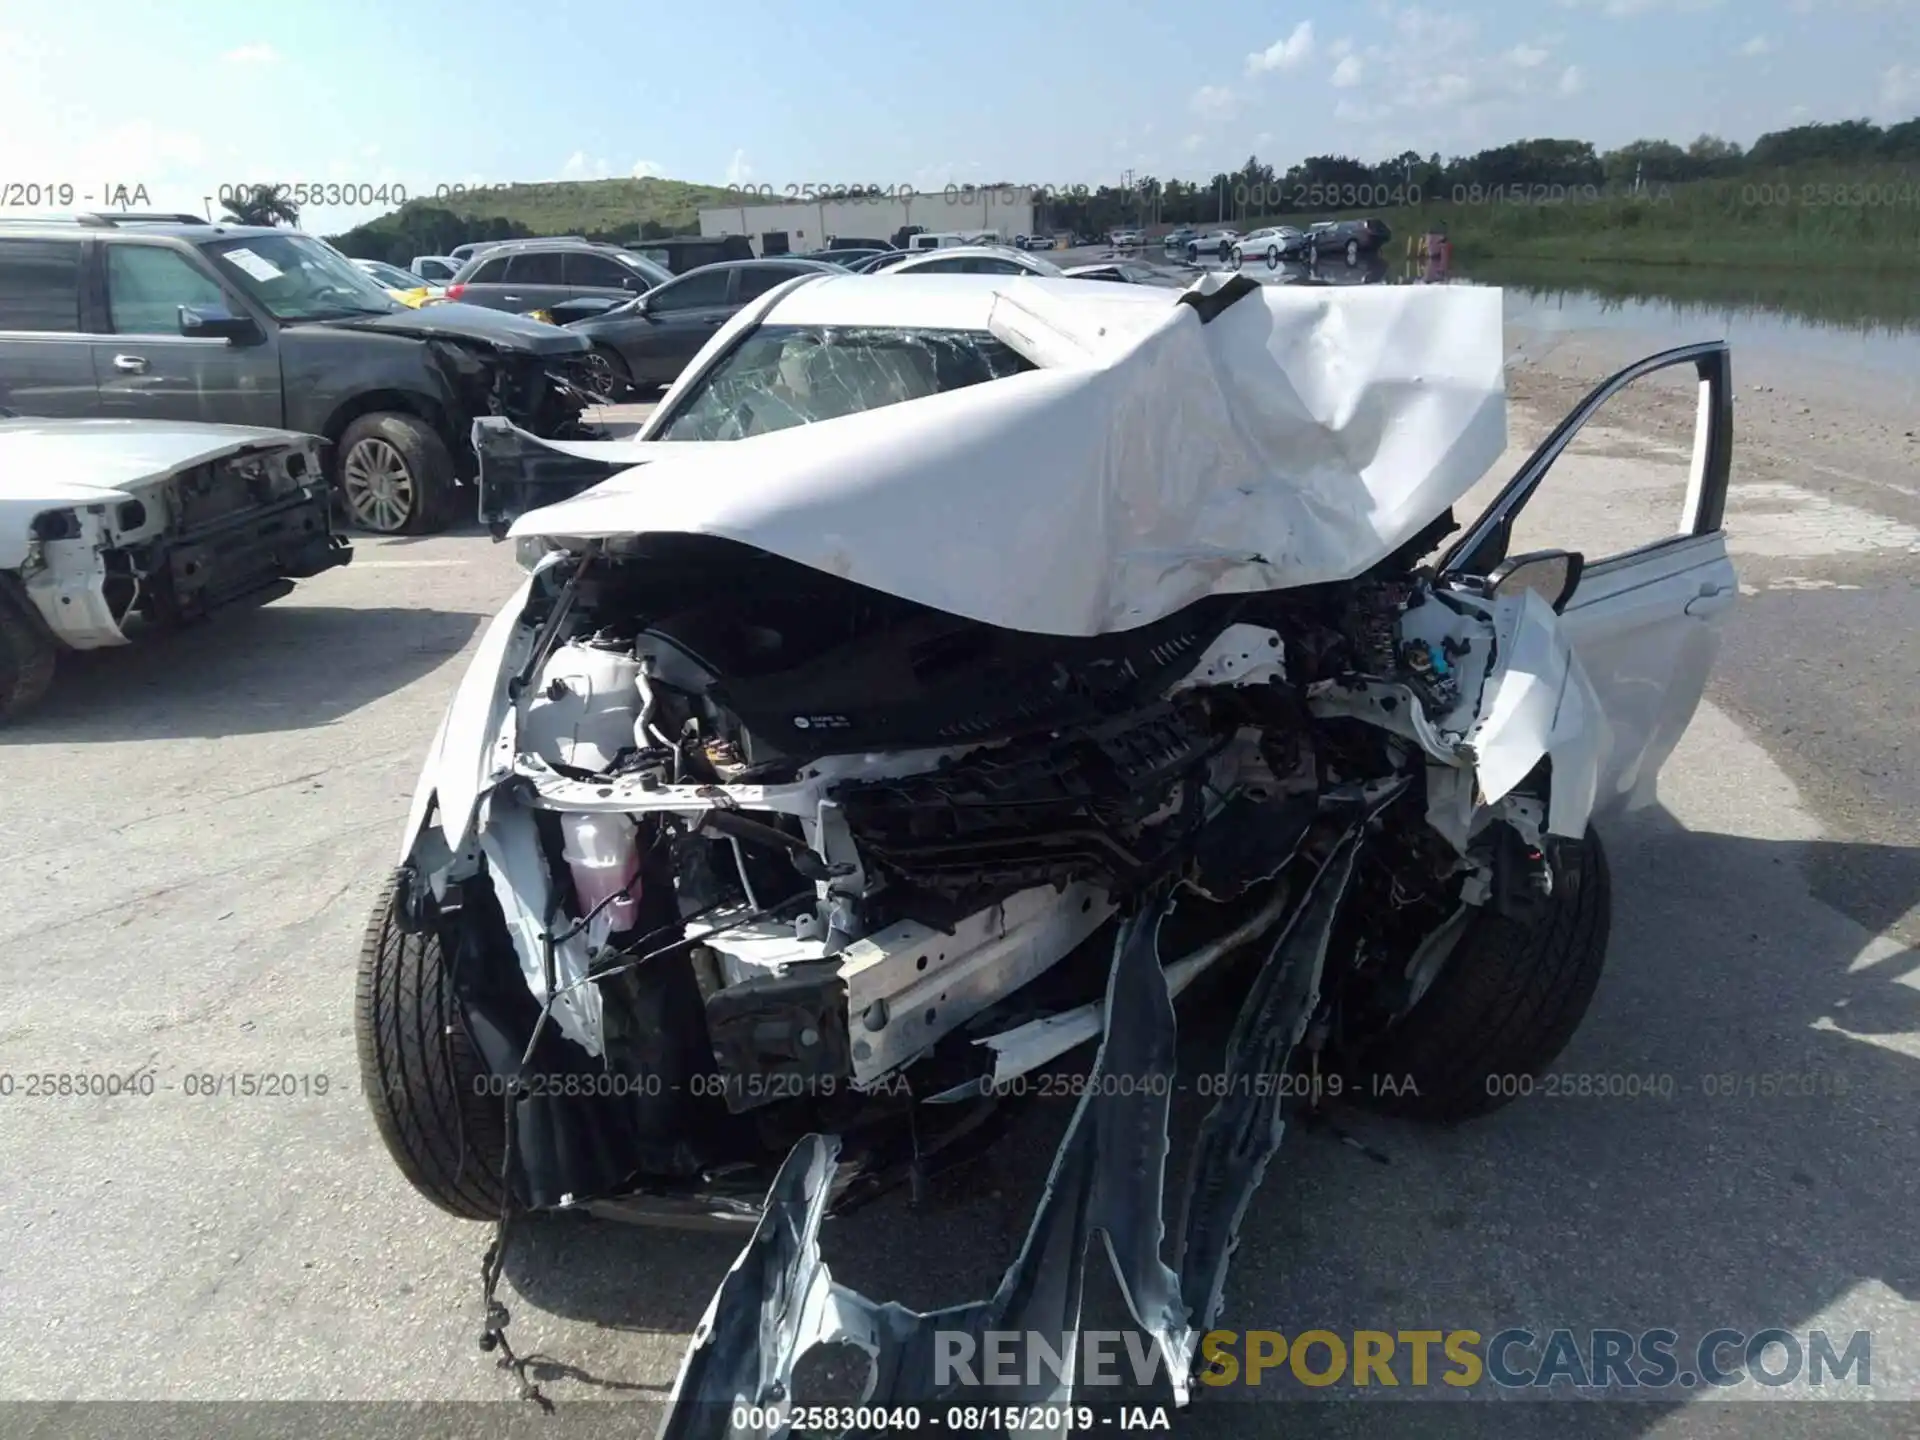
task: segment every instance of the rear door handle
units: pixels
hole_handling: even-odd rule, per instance
[[[145,374],[150,365],[146,358],[134,355],[121,354],[113,357],[112,365],[119,372],[133,374]]]
[[[505,301],[513,302],[517,302],[521,300],[521,296],[514,294],[507,294],[502,297]]]

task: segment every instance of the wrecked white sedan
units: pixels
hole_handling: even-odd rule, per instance
[[[334,532],[317,437],[278,430],[172,421],[32,418],[0,411],[0,724],[26,710],[47,692],[59,653],[128,644],[138,623],[175,624],[233,605],[265,603],[290,592],[294,582],[350,561],[350,546]]]
[[[365,1086],[392,1157],[422,1194],[453,1214],[495,1220],[547,1206],[752,1233],[688,1353],[668,1434],[725,1434],[729,1403],[786,1404],[797,1357],[826,1340],[867,1349],[875,1403],[935,1400],[934,1331],[1032,1330],[1071,1344],[1092,1228],[1184,1398],[1194,1342],[1216,1315],[1235,1230],[1290,1112],[1341,1091],[1441,1120],[1500,1104],[1488,1076],[1538,1072],[1566,1043],[1595,989],[1611,903],[1595,817],[1643,803],[1699,701],[1734,578],[1720,526],[1732,434],[1727,350],[1718,343],[1658,354],[1597,389],[1442,555],[1455,505],[1506,445],[1499,292],[1451,286],[1312,291],[1212,276],[1187,291],[959,275],[905,287],[862,276],[803,278],[760,299],[715,335],[634,442],[544,442],[497,419],[478,423],[483,511],[542,554],[486,635],[433,743],[399,858],[367,933],[357,1007]],[[1091,1074],[1024,1251],[992,1300],[927,1316],[834,1286],[815,1245],[822,1217],[970,1153],[1031,1071],[1096,1042]],[[1687,511],[1673,539],[1617,557],[1507,553],[1511,523],[1587,416],[1629,380],[1672,364],[1697,367],[1704,399]],[[1168,1258],[1161,1254],[1176,997],[1208,968],[1233,966],[1238,1020]],[[991,1396],[997,1406],[1062,1399],[1072,1372]],[[1376,1099],[1372,1073],[1411,1078]]]

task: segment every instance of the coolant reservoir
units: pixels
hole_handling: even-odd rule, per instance
[[[521,746],[549,762],[594,772],[604,771],[621,750],[634,744],[639,664],[630,654],[576,641],[557,647],[542,669],[537,686],[529,701],[521,731]]]
[[[560,817],[563,840],[562,853],[572,876],[582,916],[593,915],[586,931],[590,948],[599,948],[611,933],[632,928],[638,915],[640,856],[635,823],[626,815],[565,812]]]

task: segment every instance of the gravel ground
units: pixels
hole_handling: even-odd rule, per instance
[[[8,1434],[528,1434],[647,1425],[736,1241],[556,1219],[530,1224],[507,1260],[511,1334],[561,1412],[544,1422],[474,1344],[485,1229],[446,1219],[411,1193],[382,1151],[358,1092],[349,1009],[360,929],[397,840],[423,751],[481,628],[516,579],[508,547],[455,535],[358,542],[355,562],[265,609],[135,649],[65,663],[45,709],[0,736],[0,794],[6,797],[0,1073],[154,1071],[152,1095],[0,1102],[0,1397],[14,1401],[230,1401],[264,1408],[0,1408]],[[1920,1170],[1920,1018],[1915,998],[1917,599],[1914,405],[1898,391],[1742,364],[1731,538],[1744,589],[1709,697],[1666,773],[1662,807],[1610,830],[1617,905],[1608,969],[1589,1016],[1556,1072],[1667,1077],[1668,1098],[1534,1098],[1452,1132],[1342,1115],[1356,1148],[1324,1133],[1290,1135],[1244,1230],[1222,1325],[1240,1329],[1589,1328],[1872,1330],[1875,1404],[1705,1403],[1682,1389],[1623,1404],[1429,1403],[1375,1414],[1356,1390],[1207,1391],[1178,1425],[1190,1434],[1659,1436],[1914,1435],[1920,1383],[1920,1234],[1910,1177]],[[897,1195],[825,1240],[837,1277],[922,1308],[987,1294],[1016,1250],[1066,1110],[1036,1103],[1000,1151],[915,1211]],[[1631,398],[1565,460],[1534,518],[1597,546],[1659,518],[1685,442],[1686,396],[1657,389]],[[1615,362],[1620,336],[1513,337],[1514,459]],[[294,1076],[290,1099],[240,1095],[222,1076]],[[1760,1080],[1812,1076],[1808,1095],[1781,1095]],[[1218,1025],[1201,1016],[1187,1044],[1218,1043]],[[408,1411],[393,1402],[494,1402]]]

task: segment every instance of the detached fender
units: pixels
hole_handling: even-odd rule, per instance
[[[1583,836],[1594,808],[1601,765],[1611,746],[1611,733],[1597,694],[1573,650],[1551,605],[1530,590],[1495,602],[1496,662],[1482,698],[1479,720],[1466,737],[1484,803],[1496,804],[1530,774],[1544,757],[1551,761],[1552,777],[1547,829],[1556,836]]]

